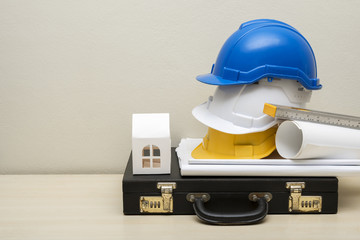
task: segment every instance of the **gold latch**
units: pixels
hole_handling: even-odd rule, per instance
[[[172,213],[173,211],[173,197],[172,195],[173,189],[176,189],[176,183],[174,182],[161,182],[157,183],[157,189],[160,189],[161,193],[161,196],[141,196],[140,199],[140,212],[143,213]]]
[[[305,187],[305,182],[287,182],[286,184],[286,188],[290,190],[289,203],[289,212],[321,212],[322,206],[322,197],[320,196],[302,196],[302,191]]]

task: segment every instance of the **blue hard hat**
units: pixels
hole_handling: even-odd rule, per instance
[[[259,19],[243,23],[237,31],[229,37],[223,46],[217,58],[216,62],[212,67],[211,73],[197,76],[196,79],[203,83],[215,85],[228,85],[251,84],[265,77],[272,78],[280,78],[297,80],[306,88],[312,90],[322,89],[317,76],[317,70],[315,57],[312,48],[305,38],[293,27],[285,23],[279,21],[267,19]]]

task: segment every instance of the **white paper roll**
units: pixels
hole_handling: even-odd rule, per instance
[[[290,159],[328,158],[351,158],[360,159],[360,130],[308,122],[296,121],[284,121],[279,127],[276,136],[276,146],[277,150],[282,157]]]

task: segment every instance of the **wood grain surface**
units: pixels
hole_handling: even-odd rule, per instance
[[[339,184],[339,213],[332,215],[268,215],[261,224],[244,226],[214,226],[204,224],[198,221],[196,216],[125,216],[122,212],[122,175],[0,175],[0,239],[34,239],[38,240],[75,239],[222,239],[340,239],[360,239],[360,188],[359,184],[360,178],[341,178]]]

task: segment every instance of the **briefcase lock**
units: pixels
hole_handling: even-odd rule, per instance
[[[289,203],[289,204],[288,208],[289,212],[321,212],[322,208],[322,197],[320,196],[302,196],[302,191],[305,187],[305,182],[287,182],[286,184],[286,188],[290,190]]]
[[[172,213],[173,211],[173,197],[172,195],[173,189],[176,189],[176,183],[174,182],[159,182],[158,184],[157,182],[157,187],[161,192],[161,196],[141,196],[140,199],[140,212],[143,213]]]

